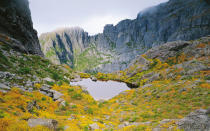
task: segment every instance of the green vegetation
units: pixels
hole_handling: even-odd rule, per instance
[[[52,48],[46,53],[46,57],[49,58],[55,56],[56,54],[55,50]]]
[[[90,70],[96,67],[101,64],[106,63],[110,62],[108,60],[104,61],[106,59],[110,59],[110,55],[106,55],[102,53],[101,53],[97,50],[95,45],[93,45],[91,46],[81,53],[75,53],[74,62],[74,70],[79,71]],[[94,53],[96,54],[91,54]],[[77,52],[76,50],[75,52]]]

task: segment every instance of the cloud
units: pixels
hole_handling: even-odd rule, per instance
[[[81,24],[81,26],[86,32],[87,30],[89,34],[92,35],[99,33],[102,33],[103,31],[104,26],[107,24],[114,24],[114,25],[118,23],[120,21],[128,17],[129,16],[121,16],[108,15],[104,16],[97,16],[89,18],[88,20]]]
[[[90,33],[91,35],[99,33],[103,31],[103,27],[107,24],[115,24],[124,19],[133,19],[137,17],[138,12],[148,7],[156,5],[162,2],[165,2],[169,0],[110,0],[56,0],[29,0],[32,16],[34,27],[38,32],[39,34],[52,31],[60,27],[67,27],[78,26],[84,28],[84,30]]]

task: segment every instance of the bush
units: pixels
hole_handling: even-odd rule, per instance
[[[3,111],[0,111],[0,118],[4,118],[5,115]]]
[[[55,80],[61,80],[62,79],[61,76],[60,76],[56,73],[53,72],[52,74],[52,78]]]
[[[82,99],[82,95],[80,94],[75,94],[71,97],[72,99],[81,100]]]
[[[46,99],[46,97],[42,97],[42,101],[45,101]]]
[[[18,71],[18,73],[24,75],[25,74],[29,74],[31,71],[31,69],[27,67],[21,67]]]
[[[70,88],[72,89],[68,89],[68,91],[69,93],[74,91],[74,89]]]
[[[92,114],[93,116],[93,109],[92,108],[88,108],[87,111],[88,114]]]

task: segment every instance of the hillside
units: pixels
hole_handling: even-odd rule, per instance
[[[23,54],[12,49],[5,43],[0,43],[0,58],[1,62],[0,83],[0,130],[34,130],[38,131],[45,130],[121,130],[156,130],[171,129],[178,130],[178,128],[185,129],[186,131],[195,129],[202,130],[206,130],[210,129],[209,124],[209,108],[210,104],[209,91],[209,55],[210,37],[205,37],[194,41],[180,41],[167,43],[162,46],[150,50],[144,54],[138,57],[128,69],[114,74],[107,74],[99,73],[95,76],[99,79],[110,80],[108,79],[135,83],[141,87],[124,92],[117,96],[107,101],[95,101],[83,88],[69,85],[69,81],[78,75],[67,66],[63,65],[58,66],[39,56]],[[194,114],[187,115],[195,110]],[[81,76],[85,76],[83,73]]]
[[[121,22],[115,26],[109,25],[105,27],[103,34],[99,34],[95,36],[90,36],[83,29],[79,28],[60,29],[55,32],[44,34],[40,37],[41,50],[37,36],[32,24],[28,0],[0,0],[0,131],[160,131],[164,130],[183,131],[210,131],[210,56],[209,15],[207,15],[209,8],[208,1],[200,0],[190,0],[186,2],[179,0],[171,0],[156,7],[139,13],[138,18],[134,20],[126,20]],[[129,85],[131,89],[123,92],[107,100],[95,100],[88,91],[85,86],[73,86],[72,81],[78,81],[86,78],[91,78],[94,83],[101,81],[105,82],[109,80]],[[102,71],[89,74],[81,71],[87,71]],[[152,39],[152,34],[158,35]],[[137,36],[144,33],[144,37]],[[159,26],[160,22],[166,22]],[[135,47],[134,41],[138,42]],[[168,11],[170,15],[166,15]],[[145,44],[145,48],[141,47]]]
[[[210,11],[210,6],[205,0],[190,0],[186,1],[180,0],[170,0],[169,2],[163,3],[157,6],[149,8],[139,13],[136,19],[132,20],[124,20],[115,25],[106,25],[102,34],[100,34],[93,36],[89,36],[87,32],[80,28],[70,28],[62,29],[49,33],[44,33],[39,37],[42,49],[46,57],[56,64],[64,63],[69,65],[76,70],[83,71],[98,71],[108,73],[126,69],[131,61],[138,55],[142,54],[152,47],[155,47],[167,42],[179,40],[193,40],[209,34],[210,28],[209,20],[210,21],[209,13]]]

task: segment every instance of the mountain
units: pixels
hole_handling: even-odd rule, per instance
[[[59,65],[54,64],[42,56],[36,33],[33,29],[28,6],[28,1],[24,0],[0,0],[0,27],[1,31],[0,40],[0,131],[62,131],[66,130],[77,131],[88,131],[99,130],[110,131],[114,130],[121,131],[143,131],[147,130],[152,131],[170,130],[201,131],[210,131],[210,74],[209,67],[210,63],[209,59],[210,55],[210,35],[193,40],[200,35],[205,35],[209,30],[206,26],[201,26],[190,31],[178,34],[175,38],[181,37],[192,40],[186,41],[181,40],[168,42],[159,46],[158,43],[145,47],[145,53],[138,56],[129,63],[127,69],[106,74],[99,72],[93,76],[89,74],[76,72],[65,64]],[[140,30],[140,28],[127,28],[130,27],[121,23],[132,22],[131,20],[127,20],[120,23],[116,26],[109,25],[105,27],[104,33],[93,36],[89,36],[83,29],[79,28],[62,29],[41,36],[48,42],[42,41],[42,50],[47,54],[48,58],[54,58],[54,62],[61,63],[66,63],[78,70],[91,69],[101,65],[107,66],[107,63],[112,63],[117,65],[112,69],[116,71],[119,67],[117,62],[121,61],[127,52],[127,55],[136,54],[132,51],[139,46],[134,47],[132,42],[126,45],[131,48],[124,47],[123,41],[128,38],[136,35],[128,35],[135,30]],[[92,78],[97,86],[97,80],[111,80],[120,81],[131,85],[136,89],[127,90],[108,100],[102,100],[96,101],[87,90],[86,87],[72,85],[71,81],[79,80],[81,78]],[[121,36],[120,26],[122,26],[128,33]],[[200,6],[202,9],[207,5],[201,1],[196,6]],[[178,0],[172,0],[165,4],[179,2]],[[194,6],[187,1],[189,7]],[[126,56],[125,59],[130,59],[131,56]],[[110,71],[107,67],[103,70]],[[208,18],[205,14],[202,18]],[[147,29],[152,29],[148,25]],[[206,28],[206,30],[201,30],[201,28]],[[157,28],[163,28],[163,25]],[[117,57],[121,59],[117,61]],[[183,18],[183,21],[188,20]]]
[[[80,28],[67,28],[54,31],[54,32],[42,34],[39,39],[40,39],[42,49],[46,57],[56,64],[66,63],[77,70],[83,71],[94,70],[102,72],[111,72],[125,69],[135,57],[143,53],[149,49],[167,42],[178,40],[192,40],[210,34],[210,5],[205,0],[190,0],[186,1],[180,0],[171,0],[157,6],[146,9],[138,14],[137,18],[133,20],[124,20],[120,22],[115,26],[111,25],[106,25],[102,34],[98,34],[94,36],[89,36],[87,32]]]
[[[31,13],[29,8],[29,4],[28,0],[1,0],[0,3],[0,41],[2,42],[6,42],[16,50],[18,50],[25,53],[35,54],[43,56],[43,54],[41,51],[41,49],[38,38],[37,33],[33,28],[33,24],[31,18]]]

